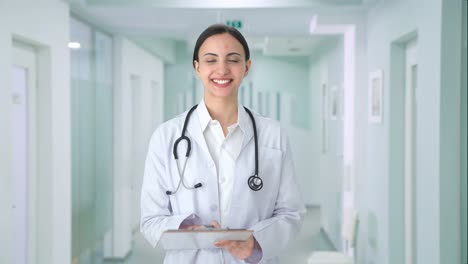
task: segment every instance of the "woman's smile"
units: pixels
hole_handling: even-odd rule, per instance
[[[212,79],[212,81],[217,87],[224,88],[228,86],[232,81],[232,79]]]

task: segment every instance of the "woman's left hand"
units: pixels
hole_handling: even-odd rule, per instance
[[[232,255],[238,259],[243,260],[244,260],[251,256],[253,252],[254,246],[254,237],[251,235],[247,240],[243,241],[231,240],[226,240],[218,241],[213,245],[226,249]]]

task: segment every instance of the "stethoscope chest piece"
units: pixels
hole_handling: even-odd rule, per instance
[[[259,191],[263,186],[263,182],[261,178],[256,175],[252,175],[254,176],[250,176],[248,180],[248,186],[249,186],[251,190],[255,191]]]

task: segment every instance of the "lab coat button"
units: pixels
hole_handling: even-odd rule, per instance
[[[214,212],[215,211],[219,208],[218,207],[216,204],[212,204],[210,207],[210,210]]]

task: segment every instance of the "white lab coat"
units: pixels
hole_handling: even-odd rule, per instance
[[[259,175],[263,180],[263,188],[259,191],[253,191],[247,186],[248,178],[254,174],[255,164],[255,151],[252,124],[248,116],[245,125],[244,138],[240,153],[236,161],[230,213],[222,224],[223,228],[254,230],[254,236],[261,247],[263,256],[260,263],[278,263],[278,256],[290,241],[298,232],[301,226],[305,210],[295,174],[289,143],[287,137],[277,121],[261,116],[252,111],[256,122],[259,148]],[[188,191],[182,185],[174,195],[168,196],[166,190],[175,191],[180,178],[176,162],[173,156],[173,144],[180,135],[187,112],[161,125],[152,135],[147,156],[141,196],[141,231],[153,247],[157,245],[162,233],[169,229],[178,229],[183,220],[192,218],[200,224],[208,224],[213,220],[220,221],[218,182],[216,167],[211,157],[195,110],[191,116],[187,128],[186,134],[192,141],[192,151],[187,162],[184,180],[187,186],[193,187],[197,183],[202,183],[203,187]],[[164,263],[176,264],[189,263],[217,264],[222,263],[244,263],[244,261],[238,260],[223,249],[214,249],[210,250],[167,250]],[[183,162],[186,146],[180,143],[179,162]]]

